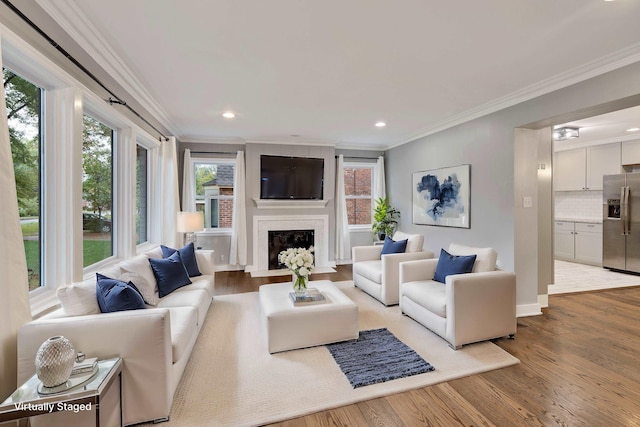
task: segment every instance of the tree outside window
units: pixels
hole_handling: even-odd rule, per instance
[[[41,275],[42,241],[41,232],[41,171],[40,164],[41,142],[41,101],[43,90],[10,70],[3,67],[3,83],[6,96],[6,106],[10,141],[16,185],[19,212],[27,263],[30,290],[36,289],[42,285]]]
[[[85,114],[83,118],[83,224],[83,263],[85,267],[107,258],[113,255],[112,229],[113,225],[111,212],[113,201],[113,176],[112,167],[114,131],[103,123]]]

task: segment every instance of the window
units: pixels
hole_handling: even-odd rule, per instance
[[[10,141],[18,201],[19,212],[26,256],[30,291],[39,288],[42,284],[41,266],[43,248],[41,230],[42,219],[41,200],[41,176],[42,119],[42,102],[43,90],[27,80],[8,69],[3,68],[3,80],[6,93],[6,104]]]
[[[373,165],[355,165],[346,165],[344,169],[345,196],[347,209],[348,225],[370,225],[372,222],[372,199]]]
[[[140,244],[148,241],[148,150],[138,145],[136,151],[136,215],[135,219],[136,229],[136,244]]]
[[[233,209],[234,180],[235,162],[220,160],[199,160],[194,162],[194,167],[196,191],[196,210],[204,212],[205,229],[229,229],[232,227]]]
[[[83,199],[83,267],[94,264],[113,255],[113,228],[112,217],[113,195],[113,152],[114,130],[90,116],[84,115],[83,120],[83,181],[82,185]]]

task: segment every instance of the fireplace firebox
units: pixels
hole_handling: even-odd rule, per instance
[[[281,251],[291,248],[297,248],[301,247],[307,249],[314,245],[314,230],[268,230],[268,270],[276,270],[285,268],[278,260],[278,256]]]

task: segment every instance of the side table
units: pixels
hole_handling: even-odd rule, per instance
[[[123,423],[122,410],[122,360],[118,358],[102,360],[98,362],[98,372],[87,382],[60,393],[44,395],[38,394],[38,387],[41,383],[35,374],[22,385],[0,405],[0,423],[50,413],[67,411],[72,413],[84,410],[95,410],[95,423],[96,427],[100,426],[100,419],[101,399],[117,380],[119,391],[118,400],[120,416],[120,427]]]

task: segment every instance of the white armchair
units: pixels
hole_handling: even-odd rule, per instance
[[[405,253],[387,254],[381,255],[383,245],[373,246],[361,246],[352,248],[352,268],[354,285],[388,306],[398,304],[399,300],[399,263],[406,261],[433,258],[433,252],[423,250],[424,236],[419,234],[408,234],[396,232],[392,239],[396,241],[407,239],[407,245]]]
[[[433,280],[439,259],[434,259],[403,262],[400,266],[400,305],[401,311],[446,340],[452,348],[457,349],[466,344],[507,336],[513,338],[516,332],[516,275],[511,272],[497,270],[495,266],[497,255],[492,248],[476,248],[452,244],[448,252],[453,255],[467,255],[476,254],[476,260],[471,273],[448,275],[444,284]]]

